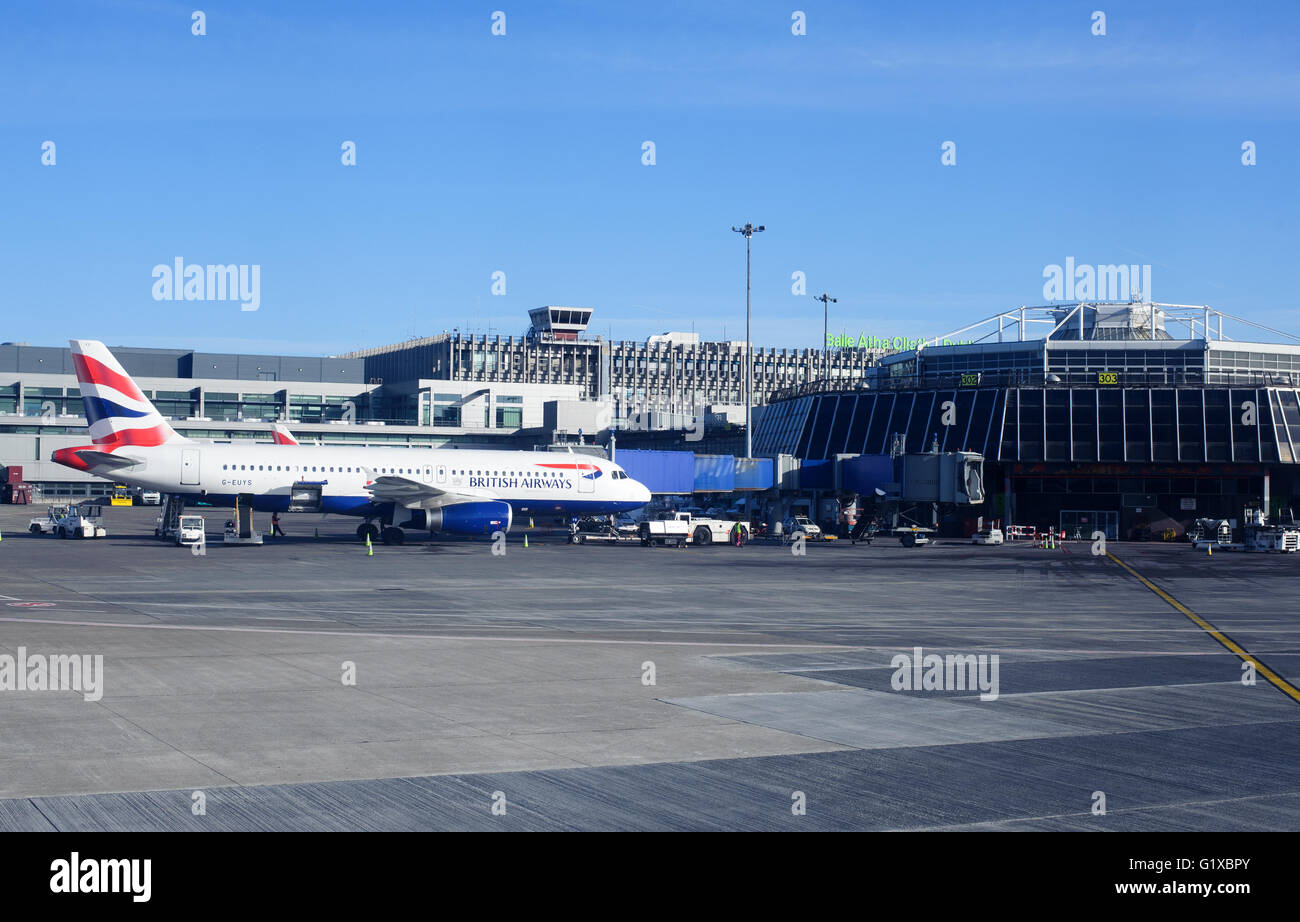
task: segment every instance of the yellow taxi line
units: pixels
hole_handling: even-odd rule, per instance
[[[1189,619],[1223,646],[1246,662],[1251,663],[1257,672],[1290,698],[1300,704],[1300,690],[1266,666],[1229,637],[1142,575],[1108,551],[1106,556],[1119,565],[1162,599]]]

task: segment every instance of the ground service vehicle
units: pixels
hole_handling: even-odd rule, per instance
[[[102,523],[102,507],[97,504],[81,504],[70,509],[68,514],[59,523],[57,533],[60,538],[94,538],[105,537],[107,533]]]
[[[806,516],[794,516],[783,523],[783,529],[786,534],[793,534],[801,531],[807,539],[814,540],[821,538],[823,533],[821,528]]]
[[[715,543],[728,543],[731,539],[731,531],[737,524],[735,520],[703,518],[687,512],[667,513],[658,519],[641,523],[640,536],[643,546],[662,545],[673,545],[681,547],[689,543],[703,546]],[[742,522],[743,540],[748,541],[748,529]]]
[[[56,533],[62,520],[68,513],[68,507],[64,505],[53,505],[48,507],[44,516],[34,517],[30,520],[29,531],[33,534],[52,534]]]
[[[205,524],[203,516],[193,515],[180,515],[174,534],[174,541],[177,546],[181,546],[205,543]]]

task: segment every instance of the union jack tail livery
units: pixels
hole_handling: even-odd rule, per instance
[[[110,453],[123,446],[153,447],[172,442],[189,441],[177,433],[159,413],[103,343],[91,340],[70,340],[71,350],[92,441],[98,450]]]

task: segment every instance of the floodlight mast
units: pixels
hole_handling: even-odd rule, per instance
[[[746,459],[752,457],[752,422],[751,418],[752,396],[752,351],[751,328],[751,241],[754,234],[765,231],[765,226],[747,223],[739,227],[733,226],[732,231],[744,235],[746,242],[746,328],[745,351],[746,376],[745,401]]]
[[[822,302],[824,307],[824,334],[823,341],[824,361],[823,368],[826,380],[829,381],[830,377],[829,343],[828,322],[828,303],[838,303],[838,299],[829,296],[825,291],[819,296],[814,296],[813,300],[818,300]]]

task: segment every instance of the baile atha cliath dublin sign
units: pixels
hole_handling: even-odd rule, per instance
[[[922,348],[928,344],[949,346],[970,344],[974,340],[957,340],[943,339],[936,343],[931,343],[929,338],[911,338],[903,336],[885,337],[874,336],[861,332],[856,338],[850,334],[827,334],[826,348],[844,349],[853,348],[882,349],[900,351]]]

